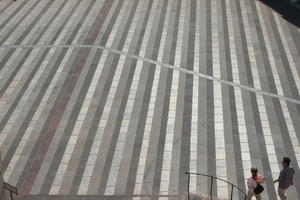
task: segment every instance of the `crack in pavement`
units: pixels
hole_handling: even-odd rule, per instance
[[[104,46],[98,45],[80,45],[74,44],[72,45],[1,45],[0,48],[55,48],[96,48],[101,49],[108,52],[117,54],[124,55],[128,57],[146,62],[164,67],[171,69],[180,71],[181,72],[209,80],[221,83],[227,85],[240,88],[241,89],[249,91],[259,95],[271,97],[276,98],[300,105],[300,100],[295,99],[288,97],[276,94],[244,85],[237,83],[225,80],[212,76],[202,73],[189,70],[184,68],[178,67],[157,61],[147,58],[132,54]]]

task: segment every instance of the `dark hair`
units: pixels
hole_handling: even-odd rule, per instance
[[[283,157],[283,162],[287,164],[289,166],[291,160],[287,157]]]
[[[253,173],[257,174],[258,173],[258,169],[253,167],[251,169],[251,173]]]

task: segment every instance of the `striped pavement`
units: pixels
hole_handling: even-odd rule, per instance
[[[259,0],[52,0],[0,0],[0,147],[5,169],[4,180],[18,187],[21,195],[39,198],[75,199],[79,197],[89,199],[183,199],[187,197],[187,171],[213,175],[233,183],[246,192],[246,180],[250,175],[249,169],[253,166],[259,168],[259,173],[266,177],[263,200],[277,200],[277,185],[272,183],[281,170],[281,160],[283,156],[290,156],[295,173],[295,185],[288,190],[288,199],[300,199],[300,29]],[[190,193],[208,196],[210,179],[199,176],[190,176]],[[221,199],[229,199],[231,189],[222,182],[214,181],[213,195]],[[234,199],[242,198],[238,192],[233,191]]]

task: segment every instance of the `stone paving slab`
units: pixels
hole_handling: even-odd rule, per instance
[[[300,194],[300,28],[263,2],[256,0],[59,0],[0,0],[0,147],[6,171],[4,177],[7,182],[17,186],[22,196],[35,195],[30,198],[71,198],[106,198],[119,196],[134,200],[147,198],[154,199],[183,199],[180,195],[185,194],[188,186],[186,171],[208,174],[231,182],[246,191],[246,180],[250,175],[249,169],[254,166],[267,178],[263,198],[267,200],[278,199],[272,180],[277,177],[281,169],[280,162],[283,156],[290,156],[295,172],[295,185],[288,190],[288,199],[298,199]],[[190,176],[190,190],[193,194],[209,194],[210,180],[200,176]],[[228,200],[231,189],[221,181],[213,181],[213,195]],[[238,199],[241,195],[235,191],[234,198]]]

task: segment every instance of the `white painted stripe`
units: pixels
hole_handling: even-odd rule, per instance
[[[191,132],[190,145],[190,172],[193,172],[197,173],[198,151],[197,152],[198,146],[198,101],[199,95],[198,91],[199,87],[199,77],[195,76],[193,78],[193,89],[192,110]],[[194,57],[194,70],[195,72],[199,72],[200,60],[200,54],[199,50],[201,37],[200,39],[200,15],[201,7],[200,2],[196,2],[196,13],[195,32],[195,36]],[[195,193],[197,193],[197,176],[195,176],[191,175],[190,180],[190,192]]]
[[[168,120],[167,124],[166,137],[163,158],[161,178],[160,193],[162,195],[167,195],[168,193],[170,181],[170,175],[172,155],[173,143],[174,132],[175,126],[176,109],[178,91],[179,77],[179,71],[174,70],[173,72],[172,83],[169,108]],[[183,38],[184,14],[185,8],[185,3],[183,0],[181,3],[181,7],[179,23],[178,28],[178,36],[176,45],[175,58],[175,66],[179,67],[180,69],[181,58],[181,54]]]

